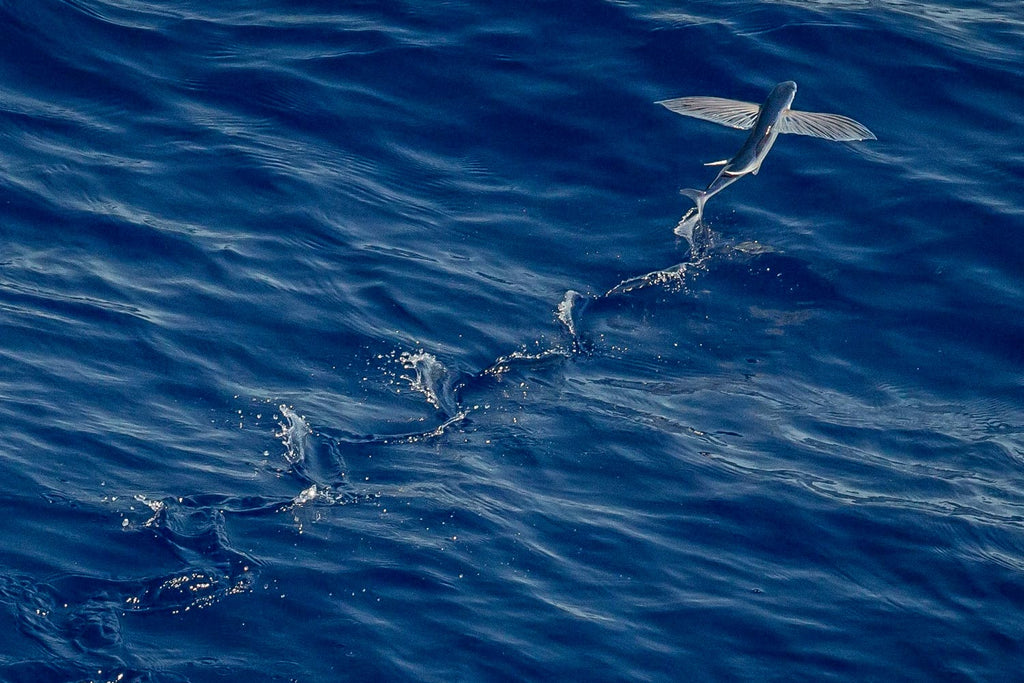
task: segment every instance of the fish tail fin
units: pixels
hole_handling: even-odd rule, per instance
[[[688,189],[681,189],[679,193],[691,199],[695,202],[698,214],[702,215],[703,207],[708,195],[706,191],[702,190],[686,188]]]
[[[688,197],[695,202],[695,207],[691,208],[682,218],[674,231],[676,235],[683,237],[691,242],[694,229],[701,223],[704,205],[708,197],[706,191],[688,188],[680,190],[680,194]]]

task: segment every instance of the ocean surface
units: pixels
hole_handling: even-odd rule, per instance
[[[675,681],[1020,680],[1024,656],[1024,16],[1019,0],[835,0],[328,2],[324,0],[0,0],[0,681]],[[760,168],[708,202],[701,230],[679,237],[673,229],[693,204],[677,190],[708,185],[718,170],[702,164],[734,155],[746,133],[669,112],[655,101],[694,94],[760,102],[776,82],[797,81],[796,109],[847,115],[872,129],[878,140],[844,143],[784,134]]]

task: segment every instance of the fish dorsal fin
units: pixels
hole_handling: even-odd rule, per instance
[[[717,161],[704,163],[704,166],[723,166],[730,162],[729,158]]]
[[[757,104],[715,97],[684,97],[655,102],[679,114],[709,121],[737,129],[748,129],[752,128],[757,118],[760,108]]]
[[[787,110],[780,118],[778,125],[778,132],[812,136],[837,141],[873,140],[877,138],[870,130],[855,120],[836,114],[819,113],[791,110]]]

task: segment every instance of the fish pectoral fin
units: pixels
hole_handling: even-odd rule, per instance
[[[844,116],[833,114],[787,110],[780,118],[778,124],[778,133],[786,133],[806,135],[837,141],[873,140],[877,138],[871,131],[857,121]]]
[[[684,97],[655,102],[678,114],[709,121],[730,127],[744,130],[752,128],[757,118],[760,108],[757,104],[715,97]]]
[[[730,162],[729,158],[717,161],[704,163],[704,166],[723,166]]]

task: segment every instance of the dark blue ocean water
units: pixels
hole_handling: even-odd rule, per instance
[[[1019,0],[885,0],[462,2],[0,0],[0,681],[687,680],[1015,680],[1024,665],[1024,16]],[[676,190],[707,185],[717,171],[701,165],[736,152],[745,133],[671,113],[653,101],[693,94],[760,102],[775,82],[797,81],[796,108],[850,115],[879,138],[853,144],[782,135],[760,170],[711,200],[693,246],[672,231],[691,203]]]

